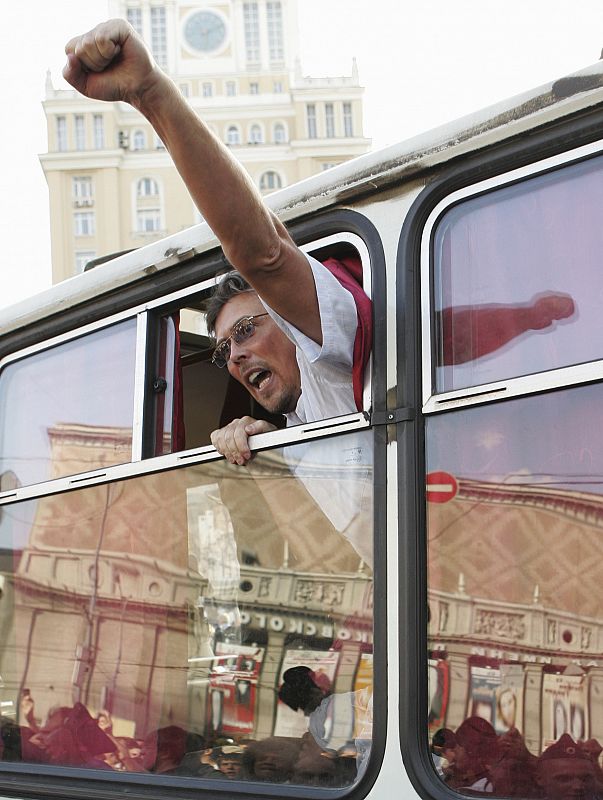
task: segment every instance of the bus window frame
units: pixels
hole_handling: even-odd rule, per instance
[[[251,437],[251,450],[258,451],[360,429],[373,430],[373,535],[374,552],[373,585],[381,587],[373,596],[373,683],[381,689],[374,696],[375,721],[369,761],[361,780],[349,787],[327,789],[298,785],[243,783],[233,785],[232,781],[215,779],[163,777],[159,782],[153,774],[111,772],[13,762],[0,762],[0,787],[10,791],[17,781],[23,797],[52,793],[75,798],[88,797],[91,790],[101,799],[112,800],[118,791],[138,800],[162,800],[166,797],[236,797],[263,800],[268,797],[301,797],[363,799],[377,779],[385,753],[388,711],[387,692],[387,595],[386,530],[387,446],[390,442],[386,426],[373,422],[373,413],[384,413],[387,407],[386,394],[387,328],[383,325],[375,326],[364,399],[370,403],[362,411]],[[367,250],[371,293],[375,304],[374,319],[385,319],[386,307],[385,254],[377,229],[363,214],[347,209],[326,211],[290,226],[293,237],[304,250],[314,251],[318,240],[325,246],[351,240],[348,233]],[[107,484],[142,475],[224,458],[209,445],[187,451],[146,458],[116,466],[20,488],[0,494],[0,513],[2,506],[94,485]],[[180,300],[214,285],[229,266],[211,252],[181,267],[188,276],[202,269],[207,277],[202,281],[185,285],[158,297],[162,285],[153,285],[155,296],[132,305],[111,316],[55,335],[52,339],[43,340],[44,320],[40,326],[39,341],[0,359],[0,368],[5,363],[106,326],[107,320],[120,321],[138,314],[157,313]],[[152,335],[152,324],[138,334],[141,347]],[[147,346],[140,381],[146,380],[148,375],[149,351]],[[203,265],[208,258],[213,274]]]
[[[404,420],[396,425],[398,491],[397,506],[399,550],[399,611],[401,627],[399,685],[400,703],[399,734],[403,761],[410,779],[418,794],[433,800],[448,800],[459,795],[449,789],[437,776],[428,747],[427,723],[429,707],[427,661],[428,655],[428,605],[426,526],[424,423],[426,414],[445,410],[445,402],[426,413],[423,394],[424,379],[432,383],[431,371],[425,379],[424,369],[432,364],[431,354],[425,355],[426,343],[423,338],[423,304],[424,290],[432,297],[432,261],[427,265],[421,261],[425,227],[435,207],[457,191],[468,190],[485,180],[495,180],[511,172],[552,159],[560,166],[566,163],[565,154],[600,142],[603,110],[596,109],[558,119],[524,136],[508,137],[501,142],[487,143],[458,163],[458,159],[439,170],[432,180],[426,175],[424,186],[411,205],[402,225],[396,259],[396,339],[406,345],[397,354],[396,407],[411,410]],[[486,395],[475,398],[474,403],[495,401],[501,398]],[[451,399],[447,408],[460,406],[459,399]],[[544,373],[538,373],[537,379],[542,382]],[[543,382],[534,392],[542,391]]]
[[[480,181],[452,192],[435,206],[428,217],[421,240],[421,329],[423,349],[422,411],[426,414],[479,403],[509,398],[566,385],[574,385],[595,380],[603,376],[603,359],[550,369],[483,384],[472,384],[467,387],[449,391],[436,391],[435,386],[436,360],[434,356],[434,290],[435,270],[433,244],[435,232],[444,215],[454,207],[467,200],[494,193],[499,189],[528,181],[538,176],[560,171],[569,166],[603,155],[603,139]]]
[[[179,465],[183,459],[191,459],[199,456],[203,460],[221,457],[212,445],[154,457],[151,426],[153,395],[149,385],[156,352],[156,326],[151,323],[157,317],[178,309],[188,297],[208,291],[218,283],[222,271],[200,282],[154,298],[124,310],[16,351],[0,359],[0,374],[6,366],[36,354],[133,318],[137,319],[135,374],[133,401],[133,435],[130,461],[119,465],[82,472],[0,493],[0,503],[45,495],[105,479],[121,479],[127,475],[157,470],[150,465],[156,458],[165,459],[157,469]],[[306,430],[311,436],[316,424],[324,429],[348,425],[348,417],[355,417],[359,427],[369,426],[368,413],[373,406],[372,395],[373,354],[365,371],[364,410],[341,418],[332,417],[306,425],[283,429],[278,437],[272,432],[251,438],[250,444],[252,451],[282,444],[286,441],[298,442]],[[333,231],[334,221],[324,236],[307,238],[300,246],[306,253],[341,243],[351,244],[358,252],[363,264],[363,277],[367,282],[367,294],[371,297],[373,268],[370,252],[361,228],[354,216],[355,227],[349,224],[349,215],[344,217],[350,230]],[[375,246],[376,230],[368,230]],[[380,248],[376,247],[376,259]]]

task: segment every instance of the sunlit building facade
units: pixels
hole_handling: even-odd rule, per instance
[[[213,3],[194,3],[109,0],[108,15],[125,17],[143,36],[158,63],[172,76],[179,89],[214,132],[241,161],[262,193],[269,193],[368,151],[370,141],[363,136],[362,91],[355,62],[349,76],[318,78],[303,76],[299,53],[296,0],[223,0]],[[90,101],[72,90],[56,89],[48,74],[44,106],[48,127],[48,152],[40,157],[49,187],[53,274],[55,283],[81,271],[89,260],[106,254],[134,248],[202,221],[164,146],[147,121],[127,104]]]

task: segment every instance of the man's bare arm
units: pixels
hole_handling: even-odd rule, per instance
[[[322,345],[322,335],[317,297],[311,269],[305,257],[292,240],[284,226],[266,206],[248,174],[191,108],[173,83],[155,63],[142,40],[125,20],[115,19],[96,26],[92,31],[72,39],[66,46],[68,61],[63,73],[66,80],[85,96],[95,99],[129,102],[147,118],[167,148],[197,206],[220,241],[226,256],[272,308],[313,340]]]

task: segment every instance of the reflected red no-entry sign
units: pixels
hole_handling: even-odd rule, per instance
[[[458,491],[458,485],[456,479],[449,473],[441,471],[428,473],[426,477],[426,498],[428,502],[443,503],[450,501],[455,497]]]

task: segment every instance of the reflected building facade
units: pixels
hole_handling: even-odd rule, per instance
[[[331,691],[339,694],[372,687],[372,573],[316,506],[307,491],[293,479],[279,450],[258,456],[246,479],[222,460],[46,496],[2,509],[4,539],[14,542],[6,560],[3,622],[5,643],[0,664],[4,715],[18,717],[22,691],[29,688],[40,722],[55,708],[82,702],[93,715],[105,708],[111,713],[116,734],[142,739],[152,730],[173,724],[211,738],[262,739],[272,735],[301,736],[308,726],[304,715],[286,708],[276,697],[285,669],[302,663],[328,675]],[[51,474],[77,473],[77,465],[113,463],[115,448],[131,438],[131,429],[58,424],[49,430]],[[279,519],[279,505],[290,514],[291,502],[297,503],[298,512],[285,528]],[[348,719],[344,739],[354,738],[353,719]]]
[[[169,74],[189,103],[246,169],[262,194],[267,194],[367,152],[371,144],[363,132],[363,89],[355,60],[346,76],[308,76],[303,72],[299,54],[299,36],[296,0],[223,0],[213,3],[156,2],[152,0],[108,0],[107,17],[125,17],[144,38],[157,63]],[[48,73],[44,106],[48,129],[48,150],[40,159],[49,188],[53,284],[79,273],[93,258],[142,246],[202,221],[163,144],[146,119],[124,103],[87,100],[72,89],[56,88]]]
[[[603,549],[603,498],[598,494],[551,487],[482,482],[472,479],[458,479],[458,495],[448,503],[428,503],[428,526],[430,542],[429,609],[430,731],[445,727],[456,729],[469,715],[486,718],[499,734],[517,727],[531,753],[538,754],[566,732],[576,740],[603,739],[603,707],[598,699],[603,686],[603,629],[600,616],[600,590]]]

